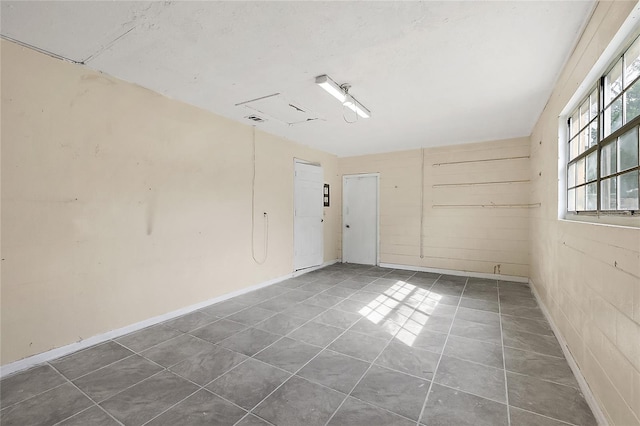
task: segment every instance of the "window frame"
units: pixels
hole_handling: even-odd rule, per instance
[[[625,122],[627,111],[625,107],[627,103],[627,94],[636,84],[640,85],[640,72],[629,82],[624,81],[627,68],[625,56],[636,43],[640,44],[640,35],[629,42],[623,51],[614,57],[605,70],[595,82],[589,86],[587,93],[567,115],[566,124],[566,149],[565,174],[565,204],[564,208],[567,215],[586,216],[616,215],[621,216],[640,216],[640,194],[636,195],[638,204],[636,209],[619,209],[616,202],[616,210],[606,209],[602,207],[603,182],[614,178],[617,186],[618,176],[635,172],[640,186],[640,114],[629,121]],[[620,171],[618,166],[619,162],[617,141],[622,136],[636,129],[636,142],[639,150],[636,166]],[[616,172],[602,176],[602,149],[612,144],[616,147]],[[605,119],[608,118],[607,111],[620,99],[620,114],[621,126],[605,137]],[[607,77],[616,66],[620,66],[620,92],[607,101],[605,95]],[[575,169],[573,180],[569,178],[572,167],[576,167],[584,159],[584,180],[578,184]],[[595,153],[596,159],[596,178],[589,181],[587,164],[588,158]],[[596,186],[596,204],[595,209],[587,210],[588,204],[588,188],[591,184]],[[584,133],[594,131],[589,129],[595,124],[595,143],[590,147],[591,133],[584,137],[585,149],[580,153],[581,141]],[[577,210],[578,188],[584,188],[584,210]],[[586,125],[582,124],[582,107],[586,104],[589,111]],[[572,143],[577,145],[578,154],[572,158]],[[593,117],[593,102],[592,97],[595,93],[597,109]],[[570,199],[569,192],[574,190],[573,199],[573,209],[570,209]],[[578,123],[577,131],[575,131],[573,120],[577,117]],[[620,194],[616,190],[616,198]]]

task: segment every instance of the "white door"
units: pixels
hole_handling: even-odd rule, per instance
[[[373,265],[377,265],[378,245],[378,175],[354,175],[343,177],[343,262]]]
[[[294,270],[298,270],[323,264],[323,170],[321,166],[296,161],[294,177]]]

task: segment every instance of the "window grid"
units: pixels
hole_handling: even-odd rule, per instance
[[[615,62],[587,96],[582,101],[569,117],[567,124],[568,137],[567,188],[567,211],[578,213],[614,213],[634,214],[640,209],[640,201],[638,191],[640,184],[640,129],[640,38],[638,38]]]

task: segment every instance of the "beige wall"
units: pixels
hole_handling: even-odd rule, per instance
[[[380,262],[385,263],[527,277],[529,265],[529,139],[520,138],[505,140],[434,148],[346,158],[339,158],[340,175],[380,172]],[[420,257],[420,231],[421,189],[424,181],[423,258]],[[423,154],[424,158],[424,180],[421,176]]]
[[[333,191],[332,207],[325,209],[325,261],[336,259],[340,212],[340,196],[336,157],[257,131],[256,255],[263,256],[262,211],[269,212],[269,250],[267,262],[260,267],[251,258],[252,127],[240,124],[99,73],[2,41],[2,285],[2,338],[1,365],[193,304],[292,272],[293,250],[293,157],[321,162]]]
[[[636,2],[601,2],[598,6],[575,51],[569,60],[548,103],[531,136],[531,157],[532,202],[541,202],[542,208],[531,210],[531,280],[568,343],[569,348],[611,425],[640,426],[640,229],[581,223],[558,220],[558,116],[632,9]]]

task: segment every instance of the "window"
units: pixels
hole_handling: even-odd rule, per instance
[[[639,192],[640,172],[639,162],[640,92],[640,37],[617,59],[605,75],[601,77],[591,92],[570,115],[568,120],[567,211],[578,213],[627,213],[636,214],[640,208]]]

